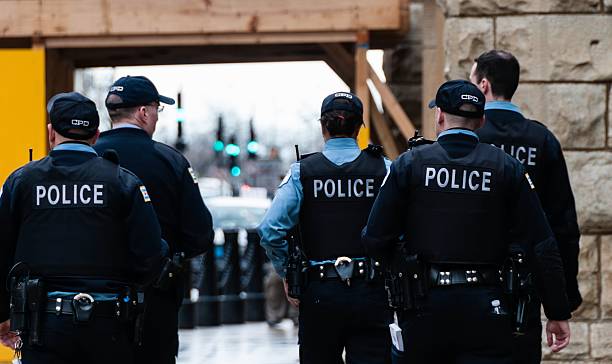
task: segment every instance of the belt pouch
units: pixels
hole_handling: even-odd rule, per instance
[[[27,278],[11,277],[11,283],[10,290],[11,288],[10,309],[10,330],[17,332],[24,332],[26,328],[27,291],[26,288]]]
[[[38,278],[34,279],[29,279],[27,282],[27,303],[29,314],[29,341],[30,345],[41,345],[40,329],[43,307],[46,303],[46,291],[44,282],[41,279]]]

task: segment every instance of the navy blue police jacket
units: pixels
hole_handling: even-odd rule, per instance
[[[44,278],[48,290],[83,292],[119,293],[126,285],[143,284],[150,281],[160,270],[163,258],[167,253],[168,247],[161,239],[160,227],[145,187],[135,175],[112,162],[97,156],[93,148],[77,142],[60,144],[43,159],[31,162],[12,173],[4,183],[0,198],[0,293],[0,322],[8,319],[9,309],[8,305],[9,295],[5,284],[10,268],[17,262],[24,262],[30,270],[30,276]]]
[[[535,274],[547,318],[554,320],[564,320],[571,317],[566,293],[562,263],[556,243],[540,204],[532,182],[521,164],[498,148],[480,142],[475,133],[466,129],[455,129],[441,133],[436,143],[416,147],[404,153],[394,161],[375,201],[362,236],[362,242],[370,255],[385,258],[394,252],[393,247],[402,236],[409,248],[428,262],[491,264],[502,265],[507,255],[510,244],[520,242],[528,245],[537,267]]]
[[[162,231],[162,236],[168,243],[171,253],[183,252],[187,259],[202,254],[212,247],[214,234],[211,214],[202,199],[198,186],[196,176],[185,157],[178,151],[165,144],[155,141],[142,129],[122,127],[103,132],[94,147],[100,153],[110,149],[115,150],[119,156],[120,164],[134,173],[142,180],[150,194]]]
[[[522,115],[519,109],[509,102],[487,102],[485,113],[486,122],[484,126],[476,131],[481,142],[495,145],[514,157],[521,162],[533,180],[542,206],[559,247],[565,273],[565,278],[570,306],[572,311],[578,308],[582,301],[577,282],[580,232],[578,224],[574,198],[571,187],[566,164],[560,144],[553,134],[542,124],[536,121],[527,119]]]

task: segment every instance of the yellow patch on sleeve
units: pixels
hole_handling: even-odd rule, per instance
[[[535,189],[535,187],[528,173],[525,173],[525,176],[531,188],[531,189]]]
[[[151,200],[147,190],[145,186],[140,186],[140,191],[143,197],[145,203],[146,202],[151,202]]]

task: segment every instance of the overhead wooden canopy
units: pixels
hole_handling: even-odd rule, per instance
[[[141,0],[0,0],[0,48],[29,47],[46,49],[46,86],[48,95],[71,88],[74,69],[80,67],[285,61],[324,60],[354,90],[364,103],[364,123],[368,127],[360,137],[360,144],[364,145],[369,139],[370,114],[378,111],[370,109],[370,92],[366,83],[371,80],[381,95],[386,109],[404,137],[414,128],[386,85],[377,79],[367,64],[366,53],[368,49],[393,47],[408,31],[409,0]],[[385,115],[374,114],[374,123],[382,141],[388,144],[391,137],[381,120],[385,121]]]
[[[250,0],[49,0],[1,0],[0,37],[68,37],[77,36],[205,34],[269,33],[311,32],[371,30],[398,30],[405,26],[402,6],[403,0]]]

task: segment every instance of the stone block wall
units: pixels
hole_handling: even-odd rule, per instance
[[[567,349],[555,355],[544,349],[544,363],[612,363],[612,0],[438,0],[446,15],[444,30],[445,63],[444,70],[446,79],[467,78],[474,58],[484,51],[495,48],[508,50],[516,56],[521,64],[521,83],[514,100],[522,109],[526,116],[540,121],[547,125],[559,139],[563,147],[576,200],[579,222],[582,231],[579,281],[584,302],[572,321],[572,343]]]

